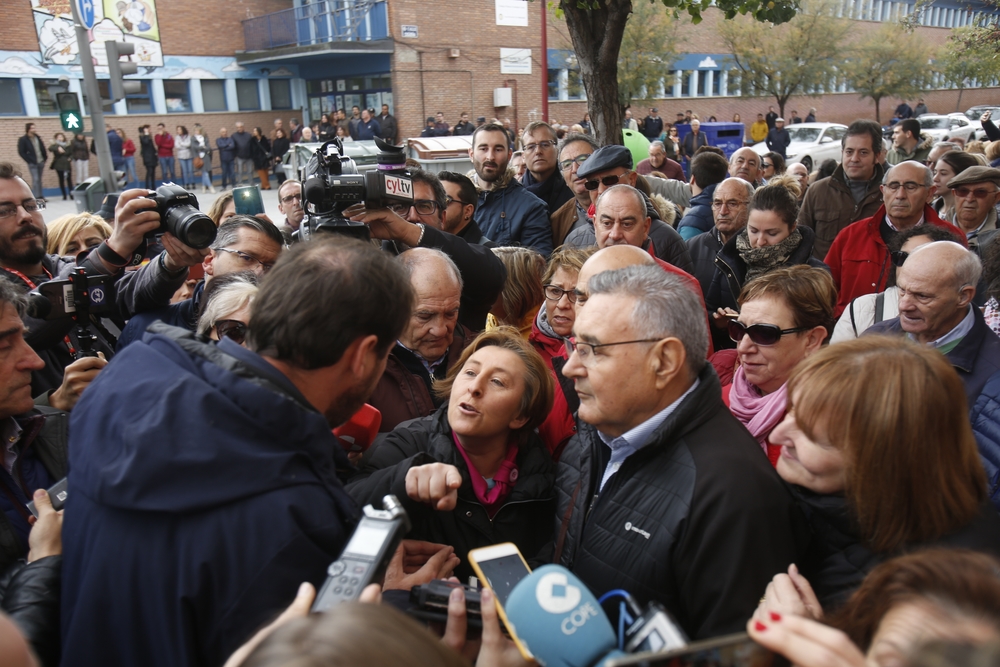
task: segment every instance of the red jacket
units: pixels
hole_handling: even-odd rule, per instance
[[[554,396],[553,407],[545,420],[538,428],[539,435],[556,462],[565,445],[577,431],[575,418],[566,396],[567,391],[575,393],[572,389],[573,382],[560,374],[566,360],[564,343],[561,338],[551,338],[537,326],[537,316],[528,339],[542,357],[552,374],[554,383]],[[578,400],[574,395],[574,402],[578,404]]]
[[[889,250],[880,233],[880,226],[886,214],[883,204],[874,216],[851,223],[837,235],[824,261],[829,268],[838,290],[838,300],[835,313],[838,318],[852,300],[861,295],[877,293],[885,290],[892,270]],[[924,216],[925,223],[946,229],[955,234],[957,240],[965,244],[965,235],[952,225],[940,219],[933,207],[925,205]]]
[[[158,157],[173,157],[174,139],[169,133],[157,134],[154,135],[154,142],[157,148]]]

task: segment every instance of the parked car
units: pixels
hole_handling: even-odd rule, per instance
[[[800,123],[785,128],[789,131],[791,142],[786,151],[786,164],[801,163],[810,171],[827,159],[833,159],[840,163],[842,152],[841,142],[847,130],[846,125],[830,123]],[[765,142],[761,142],[752,146],[753,150],[761,155],[769,151]]]
[[[921,126],[921,132],[931,136],[935,142],[946,141],[957,138],[965,142],[969,142],[977,128],[981,129],[980,124],[973,125],[965,115],[960,113],[947,114],[949,115],[933,114],[924,114],[917,118]]]
[[[992,112],[992,119],[995,124],[1000,120],[1000,106],[988,105],[977,105],[967,110],[964,115],[969,121],[971,125],[975,126],[974,137],[977,140],[986,140],[986,131],[982,129],[980,119],[983,114],[987,111]]]

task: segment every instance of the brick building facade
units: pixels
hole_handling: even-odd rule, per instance
[[[137,77],[144,91],[105,109],[110,123],[135,137],[140,124],[164,122],[171,128],[200,121],[213,139],[222,125],[231,128],[236,120],[268,129],[275,117],[315,119],[329,108],[389,104],[400,125],[400,138],[419,135],[426,117],[441,111],[451,124],[462,114],[511,119],[516,128],[542,117],[543,94],[549,97],[549,118],[569,125],[581,120],[587,103],[567,88],[573,60],[566,26],[545,3],[510,0],[468,0],[464,2],[393,0],[240,0],[230,3],[189,0],[157,0],[153,17],[114,16],[114,6],[145,4],[103,1],[110,13],[95,29],[96,39],[122,38],[153,46]],[[59,126],[53,102],[55,90],[81,91],[81,71],[66,42],[51,43],[60,11],[69,11],[69,0],[10,0],[0,3],[0,20],[4,38],[0,55],[0,158],[20,163],[15,147],[27,121],[35,122],[47,142]],[[654,104],[668,121],[681,109],[728,121],[738,112],[747,125],[773,101],[766,98],[740,99],[726,84],[725,52],[715,31],[721,14],[709,9],[702,24],[682,27],[676,50],[683,55],[665,73],[666,85],[656,99],[633,102],[639,118]],[[830,92],[819,96],[793,98],[785,110],[797,109],[802,117],[814,106],[819,120],[843,122],[874,115],[873,104],[851,92]],[[973,14],[948,0],[936,0],[917,30],[930,46],[943,43],[951,27],[969,22]],[[856,30],[869,30],[913,7],[887,0],[843,0],[844,15],[856,19]],[[958,94],[956,90],[932,90],[923,95],[932,111],[955,111]],[[966,89],[961,106],[1000,102],[997,88]],[[548,71],[542,71],[540,24],[542,11],[548,11]],[[509,102],[494,106],[497,88],[509,95]],[[95,41],[94,54],[101,66],[102,45]]]

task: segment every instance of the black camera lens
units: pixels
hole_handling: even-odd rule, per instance
[[[167,210],[162,224],[165,230],[177,237],[182,243],[193,248],[202,249],[209,247],[216,237],[217,229],[211,218],[192,206],[182,205],[172,207]]]

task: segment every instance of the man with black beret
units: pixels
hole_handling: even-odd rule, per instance
[[[587,216],[593,219],[597,199],[609,188],[620,183],[635,187],[639,176],[633,169],[632,153],[622,145],[609,145],[598,149],[578,168],[577,177],[586,179],[586,187],[591,193],[592,206]],[[662,219],[644,192],[647,214],[652,220],[648,236],[641,246],[651,254],[689,273],[694,269],[687,247],[678,233]],[[589,247],[598,244],[593,224],[573,230],[563,244],[574,247]]]

